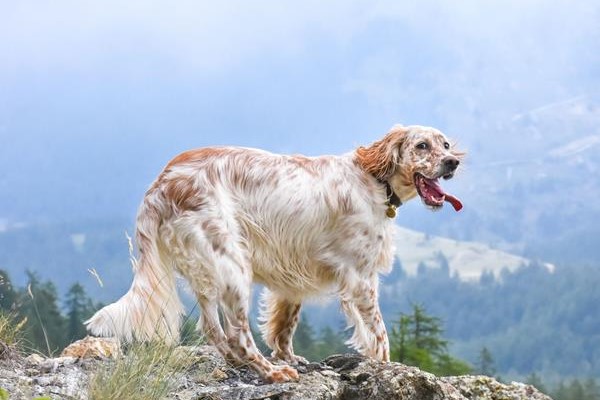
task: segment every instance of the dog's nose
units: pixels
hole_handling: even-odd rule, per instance
[[[453,156],[449,156],[445,158],[444,157],[443,162],[444,166],[449,170],[452,171],[456,170],[460,162],[459,159]]]

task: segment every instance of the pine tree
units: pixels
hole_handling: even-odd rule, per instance
[[[552,398],[555,400],[569,400],[570,396],[569,395],[568,390],[563,381],[561,380],[558,385],[556,389],[554,390],[552,394]]]
[[[401,314],[398,324],[393,326],[390,336],[390,354],[391,360],[401,362],[409,365],[413,360],[409,360],[409,345],[411,348],[413,344],[409,342],[409,333],[408,331],[411,319],[408,315]]]
[[[261,333],[259,328],[255,328],[252,324],[250,326],[251,332],[255,341],[255,343],[257,347],[262,354],[266,356],[271,356],[272,351],[266,344],[263,339],[262,333]]]
[[[583,384],[577,379],[572,380],[568,387],[562,380],[552,393],[552,398],[556,400],[600,400],[600,388],[594,378],[588,378]]]
[[[406,277],[406,273],[403,268],[401,261],[397,258],[395,258],[391,272],[384,278],[386,282],[390,283],[394,283],[402,280]]]
[[[481,350],[479,354],[476,366],[477,366],[477,373],[482,375],[493,376],[496,372],[494,364],[494,360],[492,355],[488,348],[484,346]]]
[[[7,311],[14,311],[16,307],[17,294],[13,287],[10,279],[7,272],[3,270],[0,270],[0,309]]]
[[[60,312],[57,302],[57,293],[56,288],[52,282],[48,281],[42,283],[34,273],[27,271],[29,281],[27,289],[21,290],[19,295],[23,306],[19,310],[19,314],[23,317],[27,318],[27,323],[24,330],[25,340],[36,350],[52,355],[62,349],[67,343],[65,332],[66,323],[65,319]]]
[[[80,339],[86,336],[87,332],[83,322],[93,314],[94,308],[92,301],[88,297],[85,292],[85,289],[78,282],[72,285],[67,293],[65,303],[67,310],[67,339],[69,343]]]
[[[443,276],[449,277],[450,275],[450,268],[448,260],[442,251],[438,251],[436,255],[437,261],[438,259],[440,271],[445,275]]]
[[[416,366],[424,370],[440,375],[452,375],[469,373],[470,368],[468,364],[449,355],[448,350],[448,341],[442,338],[443,329],[440,319],[427,314],[422,306],[413,304],[411,314],[401,314],[399,321],[392,326],[390,337],[390,355],[392,361],[398,361],[410,365]]]
[[[572,400],[578,400],[585,399],[584,387],[578,379],[574,379],[571,383],[568,388],[569,398]]]
[[[432,355],[437,356],[446,353],[448,344],[448,341],[441,338],[441,334],[443,333],[442,324],[440,319],[426,314],[423,307],[417,304],[413,305],[412,324],[413,327],[412,334],[415,344],[418,348],[427,349]]]
[[[295,332],[293,340],[294,352],[302,356],[311,361],[317,361],[318,357],[315,350],[315,333],[304,313],[303,312]]]
[[[189,314],[184,320],[181,327],[181,331],[180,336],[181,344],[187,346],[192,346],[201,344],[205,343],[205,342],[201,333],[197,327],[197,318],[192,318]],[[257,339],[257,346],[259,337],[256,333],[253,327],[251,325],[251,330],[253,337]]]
[[[417,268],[417,277],[425,277],[427,274],[428,270],[428,266],[422,261],[418,263]]]
[[[547,390],[541,378],[534,372],[533,371],[526,379],[526,383],[533,386],[541,392],[545,393],[548,391]]]
[[[495,282],[495,278],[494,273],[489,270],[485,269],[481,274],[479,280],[479,284],[484,287],[491,287]]]
[[[348,349],[344,343],[344,338],[339,332],[335,332],[331,327],[325,326],[321,331],[317,343],[315,347],[315,355],[318,361],[334,354],[348,353]]]
[[[436,363],[432,372],[440,376],[449,376],[464,375],[468,374],[472,372],[472,368],[469,364],[446,353],[441,355],[437,358]]]
[[[584,386],[585,396],[585,400],[600,400],[600,387],[597,383],[595,379],[591,378],[589,378],[585,381]]]

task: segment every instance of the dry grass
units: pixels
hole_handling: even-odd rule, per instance
[[[14,316],[0,309],[0,359],[3,351],[7,351],[16,349],[22,338],[22,327],[26,322],[26,318],[19,322],[17,322]]]
[[[160,342],[153,342],[149,343],[136,343],[129,345],[122,357],[104,365],[95,373],[90,382],[89,395],[90,400],[126,399],[135,400],[160,399],[165,397],[174,387],[178,377],[184,372],[190,369],[197,359],[191,351],[184,347],[172,347]]]
[[[90,400],[137,400],[160,399],[164,398],[175,388],[177,379],[197,362],[198,358],[189,347],[174,347],[159,341],[151,342],[135,342],[126,346],[123,356],[100,367],[91,378],[88,395]],[[182,342],[191,346],[197,345],[203,342],[202,337],[195,332],[194,325],[188,316],[183,327]],[[133,246],[130,236],[126,233],[129,246],[130,261],[135,265],[136,261],[133,252]],[[95,270],[90,270],[102,287],[102,281]]]

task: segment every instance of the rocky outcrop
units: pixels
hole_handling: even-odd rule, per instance
[[[382,363],[353,354],[332,356],[319,363],[313,363],[299,367],[300,379],[296,382],[270,384],[262,381],[255,373],[245,368],[239,369],[230,368],[211,346],[199,346],[192,349],[197,360],[190,369],[173,377],[173,389],[168,398],[181,400],[202,399],[229,399],[233,400],[268,399],[348,399],[367,399],[440,400],[444,399],[511,400],[552,400],[531,386],[519,383],[503,384],[489,377],[479,376],[438,377],[415,368],[396,363]],[[25,358],[14,357],[9,360],[0,360],[0,386],[10,394],[10,399],[29,399],[39,396],[48,396],[53,399],[88,399],[87,390],[90,378],[101,363],[111,362],[107,359],[87,358],[91,353],[85,353],[84,357],[43,358],[34,354]]]

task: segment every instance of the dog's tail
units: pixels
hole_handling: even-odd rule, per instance
[[[95,335],[117,337],[123,341],[161,339],[169,343],[173,343],[179,340],[179,330],[183,307],[179,299],[176,288],[175,275],[171,265],[162,261],[158,242],[158,231],[165,204],[161,199],[159,192],[152,187],[146,195],[137,217],[136,237],[139,250],[139,259],[131,258],[134,272],[134,276],[132,285],[128,292],[116,302],[101,309],[85,323],[89,331]]]

